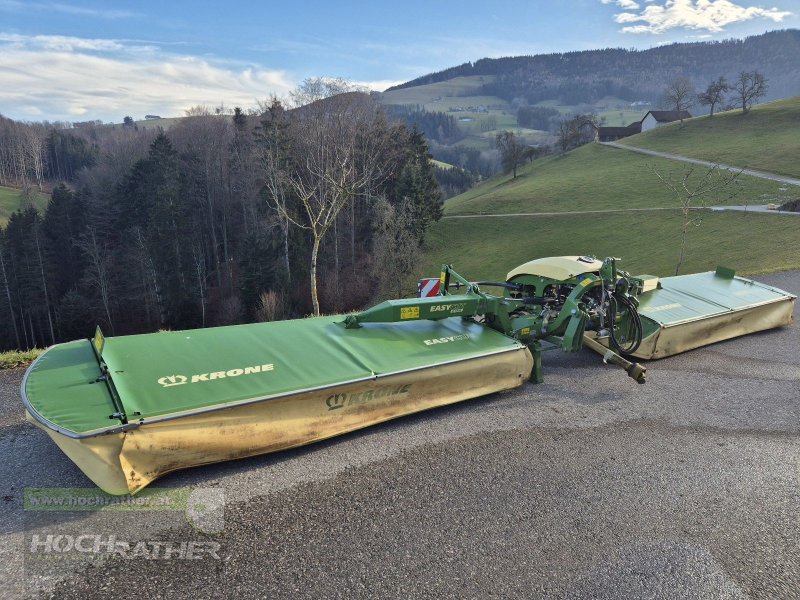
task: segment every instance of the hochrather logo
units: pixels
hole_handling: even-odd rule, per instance
[[[236,368],[225,371],[221,371],[195,374],[190,377],[183,375],[175,374],[159,378],[157,381],[162,387],[170,387],[192,383],[204,382],[246,375],[269,372],[274,370],[274,364],[269,364],[257,365],[252,367]]]

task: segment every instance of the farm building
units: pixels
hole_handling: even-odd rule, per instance
[[[692,118],[692,115],[687,111],[649,111],[644,117],[641,122],[641,131],[647,131],[658,127],[662,125],[680,120]]]

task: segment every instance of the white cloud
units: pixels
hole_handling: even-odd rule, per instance
[[[200,104],[250,107],[271,94],[284,95],[296,84],[284,71],[256,66],[227,63],[203,57],[165,53],[152,43],[134,43],[123,40],[91,39],[57,36],[25,36],[0,32],[0,106],[6,116],[19,119],[80,120],[97,119],[120,122],[127,114],[139,119],[148,113],[179,117],[187,108]]]
[[[660,34],[675,28],[682,28],[720,33],[728,25],[757,18],[769,19],[777,23],[793,13],[775,8],[765,8],[739,5],[729,0],[667,0],[661,4],[651,3],[639,12],[625,12],[615,15],[615,22],[622,24],[631,24],[622,28],[623,33],[645,33]],[[615,0],[618,5],[627,0]],[[607,4],[606,0],[600,0]]]
[[[9,34],[0,32],[0,42],[6,42],[11,48],[18,48],[33,47],[46,50],[69,52],[78,50],[95,51],[120,51],[125,50],[126,46],[116,40],[100,39],[92,39],[53,35],[49,36],[42,35],[32,36],[25,36],[17,34]]]
[[[0,0],[0,10],[12,12],[23,12],[27,14],[33,11],[57,12],[77,16],[110,19],[121,19],[135,17],[135,13],[125,10],[103,9],[96,9],[55,2],[23,2],[19,0]]]
[[[604,4],[615,4],[620,7],[627,10],[635,10],[641,7],[635,0],[600,0]],[[653,0],[644,0],[649,2]]]

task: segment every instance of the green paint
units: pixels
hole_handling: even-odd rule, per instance
[[[787,293],[770,286],[739,277],[728,278],[719,276],[712,272],[701,273],[664,278],[660,280],[661,287],[640,297],[639,313],[644,318],[659,326],[668,326],[742,310],[766,303],[780,300],[787,297]]]

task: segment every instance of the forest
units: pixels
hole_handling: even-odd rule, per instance
[[[543,100],[557,99],[563,105],[592,104],[606,96],[649,101],[656,105],[661,98],[664,82],[680,77],[689,77],[697,87],[720,75],[732,81],[741,71],[760,71],[771,81],[767,100],[796,95],[800,85],[800,30],[782,30],[738,40],[670,44],[642,50],[614,48],[586,51],[477,60],[421,77],[390,89],[406,88],[447,80],[461,76],[485,76],[486,81],[477,95],[497,96],[510,102],[519,98],[533,104]]]
[[[31,204],[12,214],[0,235],[0,349],[24,349],[92,335],[97,324],[109,335],[224,325],[345,311],[363,306],[377,297],[414,292],[403,287],[429,224],[441,217],[442,197],[423,134],[388,116],[368,94],[306,86],[290,107],[275,98],[247,114],[238,107],[229,113],[198,108],[167,131],[139,130],[131,120],[124,126],[21,123],[0,117],[0,185],[20,187],[24,196],[39,188],[53,193],[43,215]]]

